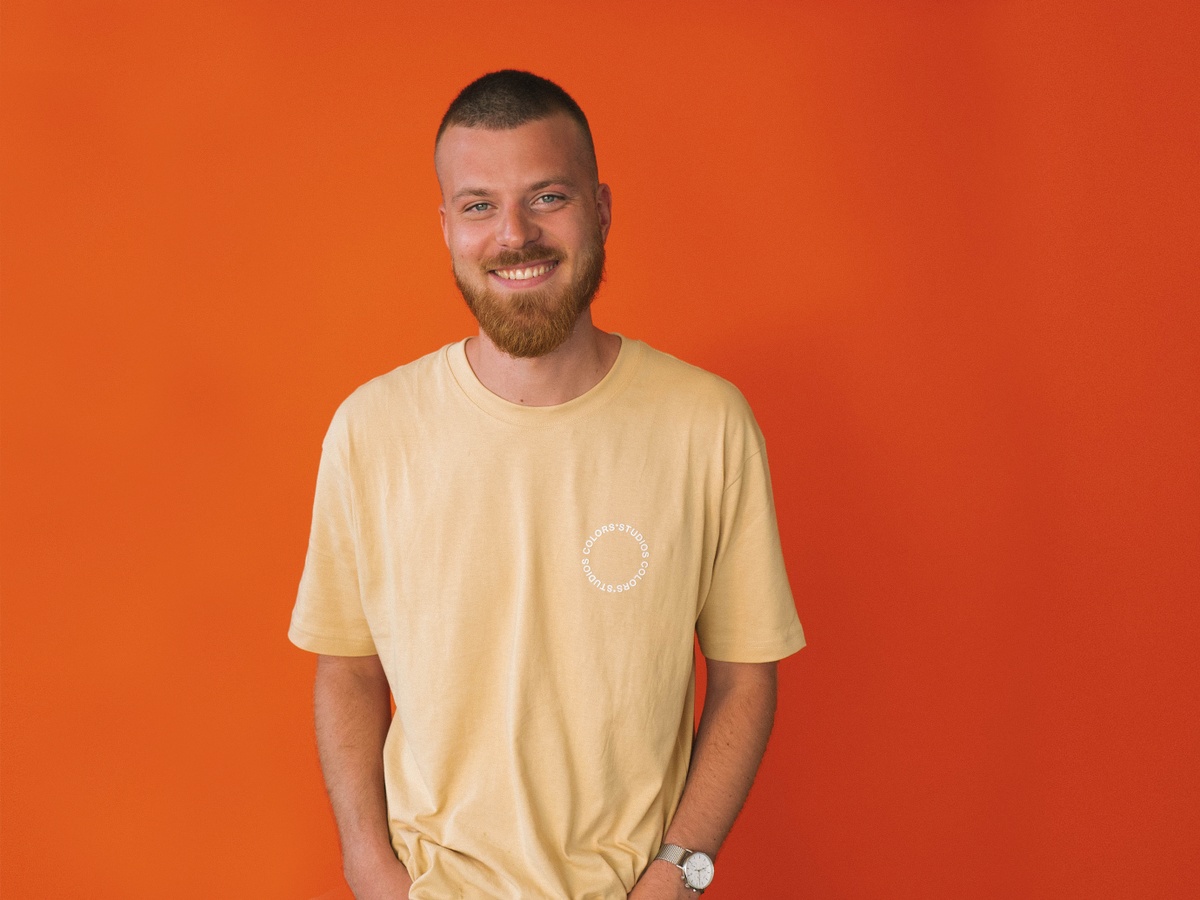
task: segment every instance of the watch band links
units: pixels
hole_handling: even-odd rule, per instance
[[[685,856],[689,851],[680,846],[671,844],[663,844],[655,858],[657,860],[662,860],[677,866],[681,864]]]

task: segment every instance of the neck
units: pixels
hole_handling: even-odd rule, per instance
[[[584,311],[579,317],[569,338],[551,353],[535,358],[514,358],[502,352],[482,333],[468,340],[466,347],[467,358],[476,376],[489,391],[510,402],[528,406],[551,406],[565,403],[587,392],[605,376],[616,360],[620,347],[620,337],[602,331],[593,325],[589,309]]]

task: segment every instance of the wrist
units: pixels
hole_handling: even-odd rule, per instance
[[[343,870],[348,879],[353,874],[372,873],[395,865],[399,862],[390,844],[381,842],[358,843],[343,849]]]
[[[712,858],[705,852],[666,841],[662,846],[655,858],[655,862],[663,863],[672,867],[675,871],[675,876],[691,896],[698,897],[711,885],[715,874],[715,868]]]
[[[699,895],[687,888],[682,879],[678,868],[664,861],[653,859],[643,872],[634,892],[630,895],[632,900],[644,898],[655,898],[655,900],[695,900]]]

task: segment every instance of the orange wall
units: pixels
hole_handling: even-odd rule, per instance
[[[616,207],[608,282],[598,301],[597,321],[730,377],[751,398],[769,442],[790,573],[811,646],[783,666],[783,705],[762,778],[722,858],[713,898],[1065,898],[1189,896],[1199,882],[1197,632],[1200,595],[1196,17],[1191,3],[557,3],[73,2],[4,1],[0,21],[3,91],[2,760],[4,898],[308,898],[337,892],[339,862],[310,736],[310,659],[284,638],[304,551],[320,437],[337,402],[359,382],[464,334],[472,323],[454,292],[438,228],[430,142],[444,104],[472,77],[499,66],[528,67],[561,81],[589,112]]]

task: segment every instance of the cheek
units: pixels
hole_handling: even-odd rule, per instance
[[[475,263],[482,257],[475,244],[464,239],[464,235],[451,232],[447,237],[447,246],[451,257],[456,265],[467,265]]]
[[[478,260],[484,258],[488,251],[490,232],[486,229],[477,227],[473,228],[460,225],[449,229],[447,236],[447,244],[452,254],[461,260]]]

